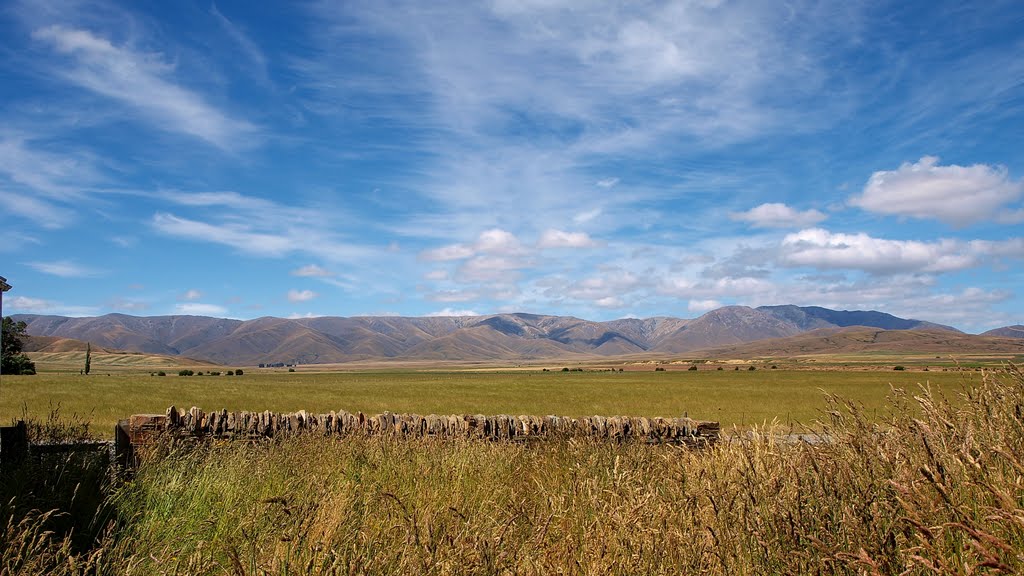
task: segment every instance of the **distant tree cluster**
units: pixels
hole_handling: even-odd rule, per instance
[[[23,340],[27,335],[26,331],[27,325],[24,321],[16,322],[10,317],[4,317],[2,323],[2,357],[0,357],[0,373],[11,375],[34,375],[36,372],[34,364],[23,351]]]

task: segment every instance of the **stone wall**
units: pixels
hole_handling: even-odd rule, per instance
[[[302,411],[294,413],[216,411],[207,413],[195,407],[185,411],[172,406],[162,415],[135,415],[128,421],[128,431],[134,444],[148,433],[160,431],[197,437],[232,438],[250,438],[305,433],[328,435],[393,435],[401,437],[458,437],[494,440],[527,440],[535,438],[589,438],[613,441],[631,441],[676,443],[702,445],[718,442],[720,429],[718,423],[681,418],[602,416],[572,418],[556,416],[470,415],[427,415],[386,413],[373,415],[343,411],[317,414]]]

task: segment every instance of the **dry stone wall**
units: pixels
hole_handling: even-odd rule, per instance
[[[546,438],[588,438],[613,441],[632,441],[676,443],[702,445],[717,442],[720,432],[719,423],[682,418],[603,416],[576,418],[554,416],[504,415],[427,415],[386,413],[373,415],[343,411],[317,414],[300,411],[295,413],[204,411],[196,407],[184,411],[172,406],[162,415],[138,415],[131,418],[128,428],[134,435],[160,431],[197,437],[232,438],[271,437],[290,434],[307,433],[341,436],[351,434],[374,435],[392,435],[402,437],[458,437],[494,440],[523,440]]]

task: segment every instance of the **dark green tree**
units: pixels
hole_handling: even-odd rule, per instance
[[[10,317],[4,317],[2,324],[2,357],[0,357],[0,373],[11,375],[35,374],[35,365],[23,352],[23,339],[27,336],[26,332],[27,324],[23,322],[16,322]]]
[[[87,343],[87,349],[85,359],[84,373],[87,375],[89,374],[91,367],[91,343]]]

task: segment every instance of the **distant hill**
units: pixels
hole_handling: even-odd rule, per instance
[[[954,328],[917,320],[909,320],[874,311],[838,311],[817,307],[777,306],[760,307],[726,306],[694,319],[663,317],[596,322],[573,317],[519,313],[464,317],[330,317],[291,319],[267,317],[246,321],[194,316],[139,317],[117,314],[88,318],[33,315],[16,316],[28,324],[27,332],[35,336],[86,341],[99,348],[190,358],[227,365],[251,365],[276,362],[308,364],[333,363],[383,359],[461,361],[503,361],[610,357],[641,354],[678,354],[708,348],[738,345],[766,339],[792,337],[814,330],[863,325],[882,330],[928,330],[959,334]]]
[[[1024,355],[1024,339],[965,334],[957,331],[928,329],[920,330],[884,330],[872,327],[852,326],[837,328],[823,328],[785,338],[760,340],[731,346],[709,348],[692,352],[695,356],[713,358],[795,357],[828,354],[885,353],[903,354],[912,353],[939,354],[980,354],[991,353]]]
[[[831,327],[867,326],[889,330],[907,330],[936,329],[960,332],[952,327],[919,320],[900,318],[886,313],[875,311],[838,311],[820,307],[801,307],[790,305],[782,306],[762,306],[757,309],[783,319],[787,320],[798,326],[803,331]]]
[[[1011,325],[987,331],[981,334],[983,336],[993,336],[1013,338],[1024,338],[1024,325]]]

